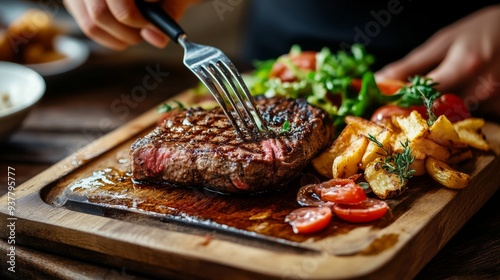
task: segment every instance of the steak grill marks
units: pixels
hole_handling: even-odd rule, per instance
[[[132,169],[134,179],[139,182],[158,183],[166,182],[179,185],[193,186],[202,186],[215,191],[227,193],[251,193],[271,190],[282,187],[285,183],[299,174],[312,158],[333,142],[333,128],[330,117],[322,110],[311,106],[303,99],[267,98],[260,97],[256,100],[263,117],[268,123],[272,133],[266,138],[256,141],[244,140],[240,138],[220,108],[205,110],[198,108],[192,108],[182,111],[172,111],[167,114],[164,121],[149,134],[132,144],[131,153],[133,164]],[[288,120],[291,129],[282,133],[283,124]]]

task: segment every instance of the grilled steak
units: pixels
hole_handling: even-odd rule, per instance
[[[133,178],[140,182],[158,183],[165,182],[177,185],[198,186],[224,193],[253,193],[277,189],[296,176],[311,160],[316,155],[333,142],[333,127],[330,117],[323,110],[313,107],[303,99],[267,98],[257,98],[257,105],[275,135],[255,141],[241,139],[220,108],[205,110],[198,108],[169,112],[164,121],[145,137],[137,139],[131,148]],[[288,130],[282,128],[287,120],[290,125]]]

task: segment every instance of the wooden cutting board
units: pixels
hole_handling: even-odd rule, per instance
[[[415,276],[421,269],[486,201],[498,189],[500,180],[500,125],[488,123],[483,130],[492,148],[492,152],[475,152],[473,158],[459,168],[473,177],[467,188],[457,191],[443,188],[426,176],[412,179],[409,191],[396,199],[388,200],[392,212],[374,223],[352,224],[334,218],[327,230],[311,235],[295,235],[283,218],[292,210],[299,207],[295,200],[297,189],[316,175],[311,168],[306,168],[300,176],[285,189],[278,192],[249,196],[233,196],[223,195],[196,188],[187,189],[170,186],[139,186],[131,183],[129,151],[131,143],[138,137],[151,131],[161,116],[153,109],[124,126],[108,134],[70,156],[15,189],[15,209],[2,208],[0,215],[3,219],[16,217],[16,243],[92,262],[127,268],[149,276],[192,278],[197,277],[213,279],[272,279],[287,278],[342,279],[409,279]],[[187,103],[192,95],[185,91],[174,99]],[[8,204],[8,198],[6,194],[0,200],[3,206]],[[2,238],[8,238],[6,231],[1,231]]]

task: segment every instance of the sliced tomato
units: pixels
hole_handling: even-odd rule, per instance
[[[316,52],[312,51],[304,51],[299,54],[291,55],[284,55],[284,57],[290,57],[291,62],[298,68],[302,70],[315,70],[316,66]],[[277,61],[273,66],[270,73],[270,77],[275,77],[279,78],[282,82],[292,82],[297,80],[297,78],[291,70],[284,63]]]
[[[321,184],[309,184],[300,188],[297,194],[297,198],[296,199],[298,203],[302,206],[323,206],[332,205],[332,203],[321,200]]]
[[[359,186],[353,183],[341,186],[340,185],[327,188],[323,188],[321,191],[321,199],[323,200],[330,201],[335,203],[348,204],[357,204],[362,202],[367,199],[366,195],[363,189]]]
[[[463,99],[454,94],[448,93],[442,95],[433,102],[433,106],[435,115],[438,116],[445,115],[451,122],[455,122],[471,117],[471,115]]]
[[[303,234],[311,233],[319,231],[325,228],[330,222],[332,216],[332,212],[330,207],[303,207],[295,210],[286,216],[285,221],[291,225],[293,229],[294,233],[298,233]]]
[[[385,215],[388,209],[388,206],[386,202],[378,199],[367,198],[366,200],[358,204],[348,205],[350,204],[335,204],[332,209],[335,214],[341,219],[351,222],[357,223],[370,222],[379,219]]]
[[[327,181],[321,183],[321,188],[328,188],[336,186],[342,186],[351,184],[355,184],[355,181],[351,178],[339,178],[335,179],[331,179]]]
[[[433,102],[434,114],[438,117],[444,115],[452,122],[456,122],[471,117],[471,115],[464,101],[458,96],[454,94],[448,93],[442,95]],[[411,106],[407,108],[400,107],[396,105],[385,105],[380,107],[372,114],[371,121],[380,122],[386,119],[390,119],[392,115],[409,115],[411,111],[416,110],[426,119],[428,118],[427,110],[424,105]]]
[[[322,200],[321,196],[322,189],[335,187],[336,186],[343,186],[349,184],[355,184],[354,180],[350,178],[346,179],[332,179],[321,183],[311,184],[306,185],[300,188],[297,194],[297,202],[302,206],[330,206],[334,204],[330,201]],[[352,177],[356,179],[359,177]]]

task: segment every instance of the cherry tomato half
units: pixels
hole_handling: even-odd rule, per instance
[[[362,202],[367,199],[366,195],[363,189],[359,186],[353,183],[341,186],[335,186],[328,188],[323,188],[321,191],[321,199],[323,200],[330,201],[335,203],[348,204],[357,204]]]
[[[300,188],[297,194],[297,198],[296,199],[298,203],[302,206],[331,206],[332,204],[333,203],[321,200],[321,184],[309,184]]]
[[[462,98],[454,94],[448,93],[442,95],[433,102],[434,113],[437,117],[443,115],[445,115],[451,122],[455,122],[471,117],[470,113]]]
[[[304,51],[299,54],[293,55],[291,56],[287,55],[283,55],[286,57],[290,57],[292,63],[300,69],[303,70],[315,70],[316,66],[316,52],[310,51]],[[282,82],[292,82],[297,80],[297,78],[289,68],[283,63],[278,61],[273,66],[270,73],[270,77],[275,77],[279,78]]]
[[[297,202],[302,206],[331,206],[333,203],[329,201],[323,200],[321,196],[322,194],[322,189],[335,187],[347,185],[349,184],[354,185],[355,181],[349,178],[347,179],[332,179],[325,182],[314,184],[309,184],[304,186],[300,188],[297,194]],[[353,178],[357,179],[359,177],[353,175]]]
[[[341,178],[331,179],[327,181],[321,183],[321,188],[328,188],[336,186],[343,186],[351,184],[355,184],[355,179],[359,178],[358,177],[356,174],[348,178]]]
[[[304,234],[316,232],[325,228],[330,222],[332,216],[332,212],[330,207],[303,207],[295,210],[286,216],[285,221],[289,223],[292,226],[294,233],[298,234],[299,233]]]
[[[333,207],[333,211],[339,218],[349,222],[360,223],[373,221],[379,219],[385,215],[388,209],[388,206],[386,202],[378,199],[367,198],[366,200],[358,204],[335,204]]]
[[[458,96],[454,94],[448,93],[442,95],[433,102],[434,113],[437,117],[444,115],[452,122],[456,122],[471,117],[471,115],[464,101]],[[390,119],[392,115],[409,115],[411,111],[416,110],[426,119],[428,118],[427,110],[424,105],[411,106],[408,108],[404,108],[394,105],[385,105],[378,108],[373,114],[370,121],[379,122],[385,119]]]

